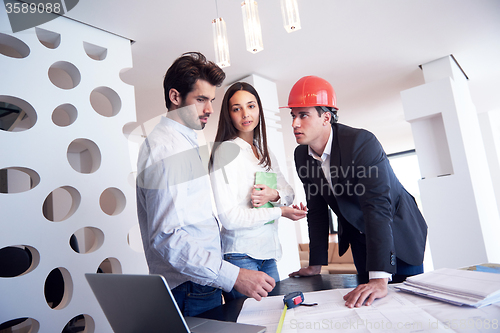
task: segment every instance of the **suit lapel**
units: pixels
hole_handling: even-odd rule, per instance
[[[340,176],[341,176],[340,172],[341,172],[340,168],[341,162],[340,149],[338,137],[338,127],[336,124],[332,124],[333,136],[330,155],[330,175],[328,175],[331,179],[332,184],[333,188],[338,182]],[[333,173],[334,177],[331,177]]]

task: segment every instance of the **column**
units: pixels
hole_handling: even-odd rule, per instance
[[[434,268],[450,267],[455,268],[479,263],[500,261],[500,248],[497,243],[500,232],[500,219],[476,110],[471,99],[465,74],[451,55],[422,65],[425,84],[406,90],[401,93],[406,121],[411,123],[422,178],[419,183],[424,215],[429,227],[428,239],[432,250]]]

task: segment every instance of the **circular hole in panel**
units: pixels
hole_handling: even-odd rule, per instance
[[[132,142],[140,144],[144,141],[147,136],[142,127],[140,123],[134,122],[129,122],[123,126],[122,131],[126,139]]]
[[[113,258],[111,257],[103,260],[99,266],[97,270],[97,273],[104,273],[121,274],[122,272],[122,268],[121,264],[117,258]]]
[[[20,276],[28,273],[34,270],[38,266],[40,259],[39,252],[35,248],[22,245],[16,245],[14,246],[8,246],[0,249],[0,278],[10,278]]]
[[[129,174],[127,178],[128,183],[131,187],[135,188],[136,186],[136,181],[137,173],[138,172],[134,171],[130,173]]]
[[[126,205],[126,200],[125,196],[122,191],[116,188],[108,188],[102,192],[99,202],[100,202],[100,206],[104,213],[111,215],[117,215],[121,213],[124,209]]]
[[[40,178],[39,174],[35,171],[31,169],[22,167],[9,167],[7,168],[0,169],[0,193],[19,193],[28,191],[32,189],[37,186],[40,182]]]
[[[84,49],[87,55],[92,59],[100,61],[105,59],[107,55],[107,48],[102,47],[91,43],[85,42],[83,42]]]
[[[15,58],[23,58],[27,57],[30,53],[30,49],[27,44],[15,37],[6,34],[0,33],[0,54],[10,57]]]
[[[68,62],[64,61],[60,61],[55,63],[49,68],[48,75],[51,82],[56,86],[62,89],[71,89],[76,87],[80,83],[81,77],[80,73],[76,66]]]
[[[59,310],[64,308],[68,305],[71,300],[72,295],[73,291],[73,282],[70,274],[68,270],[64,267],[56,268],[50,272],[45,281],[44,289],[44,293],[46,301],[50,308]]]
[[[27,333],[38,333],[40,325],[38,321],[32,318],[23,317],[22,318],[18,318],[5,321],[0,323],[0,332]]]
[[[37,27],[35,27],[35,29],[37,37],[41,43],[43,45],[48,48],[53,49],[57,48],[60,44],[61,40],[61,35],[52,31],[47,30]]]
[[[76,316],[69,321],[64,328],[62,332],[63,333],[77,332],[88,333],[93,333],[95,330],[95,323],[92,317],[88,315],[84,314],[83,314]]]
[[[99,249],[103,245],[104,241],[104,233],[100,229],[93,227],[85,227],[76,231],[71,237],[70,241],[70,245],[75,252],[83,254],[87,254],[95,251]]]
[[[70,238],[69,244],[72,250],[76,252],[76,253],[80,253],[80,249],[77,237],[75,234],[72,234]],[[83,239],[82,236],[81,239]]]
[[[118,94],[113,90],[111,88],[102,86],[94,89],[90,95],[90,102],[95,111],[99,114],[106,117],[110,117],[114,116],[118,114],[121,108],[121,100]]]
[[[70,104],[63,104],[54,109],[54,110],[52,114],[52,121],[58,126],[64,127],[72,124],[76,121],[78,114],[76,107]]]
[[[26,274],[32,271],[37,268],[40,262],[40,254],[37,249],[31,246],[25,246],[26,249],[30,251],[32,260],[30,268],[24,273]]]
[[[133,250],[137,252],[142,253],[144,252],[142,240],[140,231],[140,227],[137,223],[135,226],[131,228],[127,236],[127,241],[129,245]]]
[[[0,130],[14,132],[24,131],[33,127],[37,120],[37,114],[33,107],[27,102],[16,97],[4,95],[0,95]]]
[[[53,222],[60,222],[65,220],[72,216],[78,208],[81,201],[81,196],[79,192],[74,188],[69,186],[64,186],[56,189],[49,194],[46,198],[43,204],[42,208],[43,214],[45,218]]]
[[[125,83],[129,85],[134,85],[134,79],[135,73],[132,69],[134,68],[128,67],[120,70],[119,75],[120,79]]]
[[[80,138],[75,140],[68,146],[67,155],[68,160],[71,166],[75,171],[86,174],[92,173],[98,170],[100,166],[101,160],[101,154],[99,149],[97,145],[93,142],[87,139]]]

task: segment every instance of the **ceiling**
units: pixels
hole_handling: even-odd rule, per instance
[[[500,110],[500,0],[298,0],[302,29],[289,34],[283,28],[279,0],[258,0],[259,12],[265,50],[254,55],[246,51],[240,5],[241,0],[138,1],[134,0],[83,0],[66,15],[72,18],[133,40],[133,68],[121,75],[124,81],[135,86],[138,121],[144,122],[165,112],[162,85],[163,75],[174,60],[186,51],[200,51],[213,61],[214,54],[211,21],[218,15],[226,21],[232,66],[225,68],[227,84],[254,73],[277,83],[280,105],[286,105],[289,90],[300,77],[307,75],[318,75],[329,81],[336,91],[340,122],[372,131],[380,139],[388,154],[414,148],[410,125],[405,121],[400,92],[424,83],[419,65],[448,55],[453,54],[469,78],[470,91],[478,112]],[[287,109],[281,109],[285,140],[294,140],[290,127],[290,120]],[[211,120],[210,126],[216,126],[216,121]]]

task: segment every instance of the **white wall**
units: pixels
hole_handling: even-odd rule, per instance
[[[492,183],[495,191],[497,206],[500,211],[500,110],[492,110],[487,112],[478,113],[479,122],[485,147],[488,164],[490,171]]]

